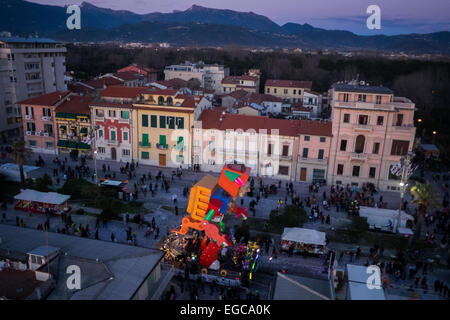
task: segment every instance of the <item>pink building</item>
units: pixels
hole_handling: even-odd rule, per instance
[[[412,149],[415,135],[415,129],[413,121],[415,106],[408,98],[395,97],[390,89],[382,87],[346,84],[335,84],[332,89],[332,137],[329,160],[327,184],[333,184],[356,185],[361,187],[363,183],[372,183],[381,190],[399,190],[399,178],[390,174],[390,168],[395,164]]]
[[[55,109],[66,100],[70,93],[70,91],[57,91],[50,93],[41,95],[36,97],[30,98],[20,102],[23,120],[24,139],[27,147],[30,147],[34,152],[49,153],[51,154],[56,152],[56,132]]]

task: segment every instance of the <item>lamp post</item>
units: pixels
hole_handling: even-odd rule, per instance
[[[414,155],[414,153],[409,151],[406,157],[402,157],[400,160],[402,167],[402,173],[400,185],[401,191],[401,198],[398,216],[398,218],[396,230],[398,233],[399,226],[400,228],[401,218],[401,214],[404,198],[404,196],[407,184],[408,176],[407,172],[412,158]]]
[[[432,132],[433,136],[433,144],[435,144],[436,134],[437,136],[437,131],[434,131]]]
[[[95,184],[98,185],[98,179],[97,162],[97,158],[96,160],[97,153],[96,138],[96,134],[97,130],[101,127],[99,125],[95,125],[94,128],[94,130],[91,130],[91,135],[93,138],[94,147],[93,150],[94,162],[94,166],[95,174],[94,172],[95,178]]]

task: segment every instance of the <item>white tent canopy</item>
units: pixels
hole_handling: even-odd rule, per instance
[[[321,245],[326,246],[326,234],[317,230],[301,228],[285,228],[282,236],[282,240],[293,241],[299,243],[310,244]]]
[[[30,189],[26,189],[14,197],[14,199],[19,200],[23,200],[44,203],[56,205],[60,205],[67,201],[70,197],[69,195],[65,195],[53,192],[47,192],[47,193],[34,190]]]

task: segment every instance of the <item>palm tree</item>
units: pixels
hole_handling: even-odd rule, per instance
[[[22,186],[26,185],[25,184],[25,177],[23,169],[23,166],[27,159],[31,156],[32,152],[32,150],[26,147],[26,145],[24,141],[18,141],[20,140],[13,142],[12,148],[11,155],[14,160],[14,163],[18,165],[19,166],[21,182]]]
[[[417,204],[418,208],[418,214],[416,228],[414,235],[414,242],[420,239],[421,231],[423,220],[428,209],[432,209],[438,207],[439,203],[437,199],[437,195],[432,185],[428,180],[426,183],[422,183],[418,182],[410,191],[414,198],[412,201],[413,204]]]

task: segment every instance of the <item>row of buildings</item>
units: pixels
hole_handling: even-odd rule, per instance
[[[25,100],[21,103],[24,122],[25,139],[29,146],[40,152],[58,153],[76,150],[82,153],[89,153],[95,147],[99,159],[173,167],[199,165],[202,170],[218,172],[225,162],[245,163],[255,174],[298,181],[358,185],[371,182],[383,190],[398,190],[398,177],[390,174],[390,168],[412,149],[416,130],[413,121],[415,106],[409,99],[398,97],[388,88],[355,84],[335,84],[331,89],[332,119],[317,120],[305,119],[278,119],[265,116],[230,113],[226,107],[215,107],[206,96],[187,94],[182,90],[147,87],[110,86],[102,90],[97,97],[79,96],[69,92],[56,92]]]

